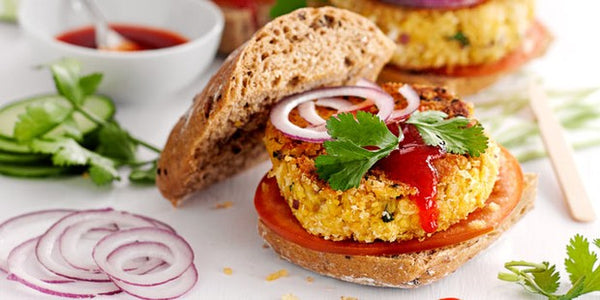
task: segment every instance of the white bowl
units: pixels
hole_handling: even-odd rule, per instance
[[[178,33],[189,39],[187,43],[172,47],[155,50],[131,52],[105,52],[73,45],[58,41],[55,37],[61,33],[92,24],[90,19],[77,0],[22,0],[19,12],[19,22],[30,41],[33,54],[33,64],[47,63],[63,57],[72,57],[81,61],[85,72],[101,72],[105,75],[99,91],[113,97],[117,102],[134,101],[143,101],[147,98],[174,91],[188,84],[204,71],[214,58],[221,36],[224,24],[222,13],[212,2],[204,0],[102,0],[97,3],[109,22],[113,23],[149,26],[164,29]]]

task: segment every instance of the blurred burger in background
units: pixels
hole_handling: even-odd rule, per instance
[[[215,0],[224,10],[226,17],[226,27],[221,49],[225,53],[232,51],[249,38],[251,34],[271,18],[303,6],[318,6],[329,5],[354,11],[370,19],[389,37],[396,42],[397,47],[390,62],[380,75],[379,82],[400,82],[433,84],[439,86],[445,86],[456,93],[462,95],[472,94],[490,85],[502,76],[515,71],[531,60],[544,54],[552,38],[549,32],[535,17],[535,0],[307,0]]]
[[[390,63],[381,74],[379,80],[416,83],[427,83],[446,86],[461,95],[472,94],[493,83],[502,75],[513,72],[535,57],[543,55],[551,40],[551,36],[547,30],[535,17],[535,0],[346,0],[328,0],[329,4],[357,12],[372,20],[392,39],[396,42],[397,47]]]

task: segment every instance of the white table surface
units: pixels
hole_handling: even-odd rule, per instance
[[[280,259],[269,249],[264,249],[262,241],[256,232],[257,219],[252,200],[257,182],[270,166],[266,163],[198,193],[195,198],[179,209],[173,209],[154,187],[141,187],[129,185],[125,180],[110,187],[96,188],[89,180],[74,178],[28,180],[0,177],[0,221],[21,213],[39,209],[60,208],[89,208],[112,207],[152,216],[170,224],[190,242],[196,254],[195,262],[199,272],[199,282],[185,299],[280,299],[283,294],[291,293],[302,299],[338,299],[342,296],[350,296],[362,299],[436,299],[444,297],[454,297],[465,299],[543,299],[526,293],[518,286],[500,281],[496,277],[504,262],[516,259],[537,261],[546,260],[556,263],[563,274],[562,284],[569,285],[562,265],[565,254],[565,246],[571,236],[579,232],[590,238],[600,238],[600,221],[584,224],[575,222],[570,219],[550,164],[544,159],[522,165],[525,171],[539,173],[540,181],[536,208],[494,244],[451,275],[437,283],[414,290],[402,290],[361,286],[319,276]],[[600,86],[600,33],[599,1],[582,0],[574,1],[547,1],[539,1],[539,16],[550,28],[557,39],[546,57],[532,64],[528,68],[544,77],[550,87],[573,87]],[[147,104],[119,103],[117,118],[122,125],[135,135],[162,146],[172,126],[189,105],[194,94],[202,89],[209,77],[219,66],[222,60],[217,58],[208,71],[187,88],[175,94],[158,96]],[[32,70],[30,50],[17,26],[0,23],[0,105],[13,100],[54,90],[48,72]],[[600,147],[577,152],[576,161],[596,211],[600,217]],[[0,299],[53,299],[10,281],[0,278]],[[280,269],[287,269],[290,276],[271,282],[264,281],[267,275]],[[215,204],[232,200],[233,206],[227,209],[214,210]],[[232,267],[232,276],[223,275],[223,267]],[[116,299],[132,299],[125,294],[109,297]],[[581,299],[600,299],[600,295],[596,294]],[[306,276],[315,277],[314,283],[307,282]]]

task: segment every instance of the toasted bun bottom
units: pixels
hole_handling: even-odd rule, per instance
[[[502,66],[502,61],[492,68],[493,72],[487,72],[485,67],[480,68],[476,67],[468,67],[474,74],[470,75],[464,74],[460,74],[455,76],[440,74],[436,72],[405,70],[393,65],[388,65],[383,69],[378,78],[379,83],[392,82],[403,82],[417,84],[427,84],[437,86],[444,86],[457,95],[463,96],[476,93],[494,83],[503,76],[517,71],[524,65],[530,61],[545,54],[551,43],[553,38],[551,34],[541,22],[535,22],[532,30],[532,34],[525,39],[521,47],[503,59],[505,64]]]
[[[536,194],[537,176],[533,174],[525,174],[521,199],[517,205],[494,231],[460,243],[445,247],[417,252],[385,256],[351,255],[318,251],[306,248],[286,239],[268,227],[263,221],[259,219],[258,226],[259,233],[275,252],[285,259],[307,269],[323,275],[350,282],[367,285],[402,288],[413,288],[431,283],[440,279],[451,273],[488,246],[532,208]]]

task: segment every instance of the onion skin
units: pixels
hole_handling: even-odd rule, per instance
[[[413,8],[436,9],[447,10],[452,9],[456,9],[475,6],[487,0],[379,0],[382,2],[404,7]]]

